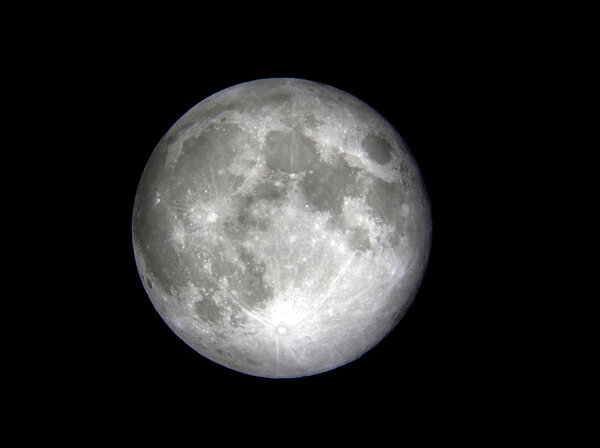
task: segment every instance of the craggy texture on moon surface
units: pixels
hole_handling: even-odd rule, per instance
[[[240,84],[223,90],[199,103],[174,124],[153,151],[141,178],[135,200],[132,225],[134,253],[143,284],[154,305],[169,327],[193,349],[216,363],[247,374],[264,377],[298,377],[325,372],[354,360],[376,345],[398,323],[415,296],[428,260],[431,236],[430,205],[418,168],[401,137],[386,120],[362,101],[331,86],[298,79],[264,79]]]

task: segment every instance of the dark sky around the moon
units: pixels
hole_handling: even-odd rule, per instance
[[[420,291],[412,307],[394,331],[377,346],[357,361],[314,378],[302,378],[293,381],[321,388],[353,383],[358,378],[374,384],[388,384],[398,381],[436,388],[454,376],[453,370],[461,358],[466,336],[457,320],[461,313],[469,312],[456,289],[457,284],[466,280],[456,276],[456,265],[451,276],[443,265],[453,264],[452,256],[462,258],[465,245],[453,239],[453,228],[470,224],[461,220],[462,211],[465,207],[464,185],[459,173],[452,175],[452,167],[460,163],[461,154],[456,140],[456,115],[461,112],[458,94],[452,90],[452,77],[441,82],[432,65],[412,73],[405,71],[403,76],[365,70],[350,74],[341,68],[293,67],[287,69],[281,66],[231,71],[225,70],[180,73],[176,79],[162,72],[140,89],[132,82],[125,108],[130,110],[120,132],[127,151],[128,174],[126,191],[131,199],[143,168],[154,146],[175,120],[202,99],[226,87],[252,79],[267,77],[288,76],[320,81],[342,89],[365,101],[392,123],[409,146],[419,165],[431,199],[433,219],[433,243],[429,265]],[[130,349],[137,358],[136,369],[147,363],[149,368],[159,368],[167,378],[176,375],[168,366],[192,369],[210,380],[268,387],[260,378],[252,379],[226,369],[200,357],[172,334],[154,310],[143,289],[132,259],[128,256],[126,266],[132,277],[127,279],[128,295],[135,298],[123,305],[124,315],[120,325],[138,341]],[[123,211],[129,211],[130,204],[123,204]],[[444,371],[443,380],[438,377]]]
[[[87,115],[90,119],[81,119],[82,149],[81,165],[89,167],[75,176],[82,188],[68,189],[82,220],[94,229],[93,247],[96,256],[77,283],[83,286],[80,300],[95,303],[81,306],[88,321],[80,320],[71,324],[82,335],[79,352],[86,372],[98,382],[98,388],[112,396],[188,396],[190,401],[217,403],[216,393],[258,400],[283,394],[304,404],[308,397],[322,396],[348,403],[352,400],[377,402],[381,396],[388,402],[446,397],[454,400],[470,382],[478,383],[486,366],[477,362],[488,347],[476,336],[486,319],[481,302],[490,288],[476,277],[486,268],[479,264],[482,249],[470,239],[483,235],[488,215],[477,210],[486,197],[474,184],[473,169],[486,170],[478,164],[478,150],[487,143],[479,127],[483,120],[476,112],[481,100],[472,90],[474,76],[472,62],[459,59],[450,51],[402,56],[397,53],[394,64],[366,50],[318,57],[258,58],[254,61],[213,59],[211,54],[184,61],[160,52],[110,54],[99,61],[89,61],[84,73],[99,71],[82,83],[82,106],[72,108],[71,115]],[[136,269],[131,242],[131,215],[136,188],[144,167],[154,147],[171,125],[191,107],[213,93],[241,82],[268,77],[297,77],[329,84],[360,98],[384,116],[406,141],[419,166],[432,203],[433,239],[428,267],[417,298],[398,326],[378,345],[355,362],[321,375],[290,380],[271,380],[240,374],[201,357],[180,340],[164,323],[148,299]]]
[[[171,444],[180,432],[192,432],[197,443],[215,435],[222,443],[233,433],[272,439],[274,423],[287,422],[285,436],[274,441],[279,445],[320,431],[354,436],[367,433],[371,440],[379,432],[402,444],[409,429],[420,422],[420,439],[434,433],[448,441],[448,431],[464,437],[491,420],[495,423],[487,438],[507,433],[520,410],[523,424],[530,422],[529,390],[550,372],[535,378],[526,371],[540,346],[550,348],[545,333],[536,332],[535,344],[522,341],[512,322],[526,302],[517,265],[536,263],[528,241],[519,245],[511,241],[515,234],[528,240],[540,230],[527,219],[526,208],[535,209],[540,197],[553,202],[552,212],[571,207],[571,201],[557,201],[556,190],[562,190],[564,167],[550,172],[559,182],[538,183],[539,163],[550,158],[538,138],[554,139],[554,130],[545,123],[525,143],[517,137],[537,119],[539,105],[560,117],[556,89],[579,86],[555,75],[563,71],[579,73],[574,63],[581,42],[570,43],[561,16],[549,20],[544,9],[528,16],[522,6],[462,8],[454,4],[430,6],[418,17],[379,4],[349,3],[327,16],[320,5],[282,3],[259,13],[261,21],[247,13],[259,6],[224,3],[218,15],[204,2],[201,13],[160,3],[154,20],[147,16],[149,5],[128,15],[123,7],[37,8],[20,15],[8,13],[3,60],[5,96],[18,101],[6,103],[5,154],[23,157],[21,165],[5,159],[5,221],[25,232],[7,233],[4,238],[21,252],[18,260],[8,257],[8,281],[14,285],[13,269],[24,273],[16,292],[5,293],[5,304],[20,303],[20,312],[5,311],[5,321],[18,327],[5,340],[5,349],[17,351],[28,363],[5,361],[5,371],[18,373],[20,382],[5,382],[21,408],[5,403],[10,415],[25,421],[43,420],[50,432],[28,422],[34,433],[47,437],[71,435],[119,440],[139,417],[134,437],[167,435]],[[237,373],[199,356],[175,335],[155,311],[138,275],[132,250],[131,223],[135,192],[143,169],[156,144],[174,122],[199,101],[231,85],[268,77],[304,78],[334,86],[363,100],[388,120],[407,143],[417,162],[431,200],[433,229],[431,253],[425,277],[413,305],[396,328],[362,358],[325,374],[290,380],[271,380]],[[528,153],[536,152],[536,166],[522,168]],[[568,146],[557,162],[575,161]],[[553,399],[559,380],[543,393]],[[252,431],[239,431],[244,422],[252,422]],[[216,419],[227,430],[214,432]],[[534,193],[521,186],[536,184]],[[551,247],[558,235],[544,241]]]

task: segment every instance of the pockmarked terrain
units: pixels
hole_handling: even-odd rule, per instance
[[[232,86],[202,101],[176,122],[154,149],[141,178],[135,200],[132,225],[134,254],[143,284],[153,304],[170,328],[197,352],[219,364],[244,373],[266,377],[296,377],[322,373],[355,360],[379,342],[400,321],[416,294],[428,261],[431,238],[431,218],[429,202],[419,169],[402,138],[382,116],[356,97],[330,86],[299,79],[265,79]]]

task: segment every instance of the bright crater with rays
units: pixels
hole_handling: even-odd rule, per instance
[[[401,137],[384,118],[359,99],[330,86],[298,79],[264,79],[230,87],[202,101],[176,122],[155,148],[139,183],[133,214],[133,244],[138,269],[146,290],[157,311],[173,331],[197,352],[224,366],[248,374],[267,377],[295,377],[321,373],[355,360],[378,343],[399,322],[416,294],[428,260],[431,235],[430,207],[419,170]]]

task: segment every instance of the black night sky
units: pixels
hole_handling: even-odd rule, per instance
[[[264,64],[262,59],[222,65],[219,59],[177,68],[148,56],[119,70],[106,92],[114,107],[102,127],[108,146],[102,157],[113,170],[105,178],[111,197],[105,205],[109,210],[108,223],[114,259],[107,253],[108,273],[116,269],[114,308],[106,316],[111,333],[104,349],[106,368],[113,362],[115,382],[121,374],[125,382],[158,370],[164,382],[178,384],[180,375],[204,378],[214,384],[234,384],[240,387],[280,390],[308,387],[327,390],[363,384],[373,392],[390,395],[445,393],[454,395],[457,379],[462,385],[469,377],[476,381],[483,367],[477,360],[485,349],[476,331],[486,320],[477,311],[483,297],[473,295],[479,283],[473,277],[479,270],[476,239],[480,236],[482,222],[488,219],[482,210],[474,215],[473,209],[479,208],[482,197],[469,170],[474,169],[469,139],[480,136],[472,117],[478,106],[467,93],[459,59],[429,56],[427,61],[413,61],[406,66],[400,62],[383,67],[371,55],[331,61],[289,58],[284,62]],[[144,166],[155,145],[175,120],[202,99],[224,88],[242,82],[267,77],[298,77],[333,85],[362,99],[388,119],[404,138],[420,166],[431,200],[433,216],[433,241],[430,262],[418,296],[403,320],[387,338],[357,361],[322,375],[294,380],[270,380],[252,377],[231,371],[199,356],[171,332],[153,309],[138,277],[131,248],[130,221],[136,186]],[[411,385],[407,391],[400,387],[389,388],[391,383]]]
[[[62,351],[66,357],[55,368],[64,371],[61,381],[80,391],[81,406],[103,405],[172,410],[199,403],[223,411],[229,404],[252,415],[252,402],[275,413],[290,406],[312,409],[316,417],[351,408],[363,413],[380,412],[384,405],[412,410],[426,419],[431,407],[449,414],[459,402],[475,408],[485,406],[503,392],[497,373],[507,368],[496,361],[505,355],[493,330],[499,306],[495,255],[503,252],[502,240],[493,228],[498,225],[498,189],[490,179],[497,171],[496,151],[499,135],[491,129],[506,92],[495,78],[500,68],[489,55],[495,51],[494,43],[479,44],[469,37],[450,39],[417,34],[409,40],[397,38],[389,31],[374,39],[341,39],[332,35],[308,42],[282,42],[277,47],[267,44],[274,39],[248,41],[239,49],[226,40],[214,40],[211,45],[178,46],[157,36],[148,40],[134,36],[92,39],[82,48],[49,57],[50,63],[67,68],[46,80],[41,89],[51,90],[52,102],[63,102],[60,119],[64,126],[76,124],[76,136],[64,132],[60,138],[69,140],[68,175],[56,181],[71,221],[78,224],[69,235],[69,276],[74,278],[64,313],[76,316],[61,326]],[[207,96],[238,83],[268,77],[303,78],[332,85],[361,99],[380,113],[398,130],[417,160],[431,200],[433,219],[433,239],[429,265],[416,300],[398,326],[377,346],[357,360],[332,371],[306,378],[274,380],[248,376],[215,364],[193,351],[169,329],[154,309],[137,274],[131,240],[131,216],[136,188],[146,162],[159,140],[179,117]]]

